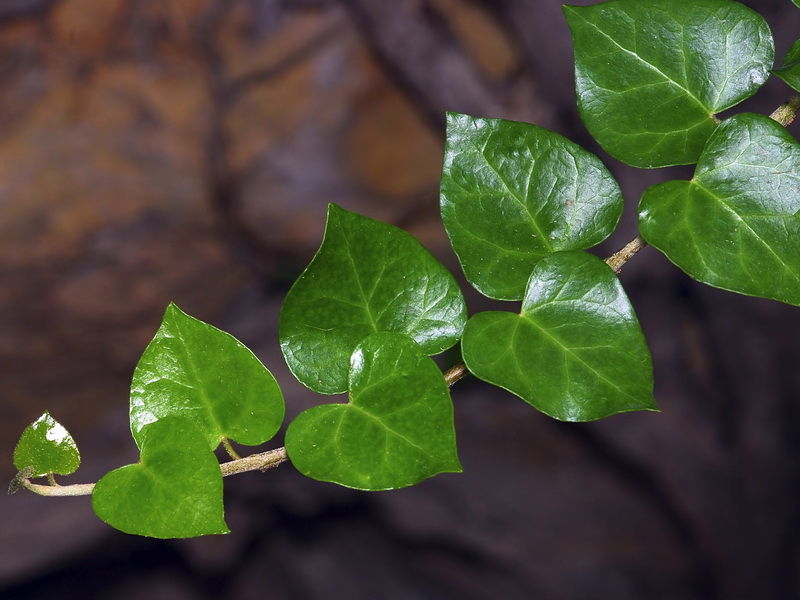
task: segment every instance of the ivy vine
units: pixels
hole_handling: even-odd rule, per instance
[[[516,303],[508,310],[468,314],[464,298],[453,276],[410,233],[330,204],[321,248],[288,293],[280,314],[279,343],[289,369],[300,382],[319,394],[348,394],[345,401],[321,404],[299,414],[286,428],[285,447],[241,457],[232,445],[258,446],[274,438],[284,422],[284,400],[278,383],[254,354],[233,337],[168,305],[162,323],[134,371],[130,399],[130,426],[141,460],[110,472],[94,484],[57,485],[54,477],[73,474],[81,460],[74,438],[47,412],[24,430],[13,456],[18,473],[8,491],[24,488],[46,496],[91,495],[94,512],[109,525],[128,533],[172,539],[225,532],[222,477],[289,463],[308,477],[362,490],[385,490],[409,486],[443,472],[460,472],[450,386],[469,374],[511,392],[546,415],[564,421],[591,421],[630,410],[656,410],[650,352],[633,308],[616,274],[644,246],[650,243],[690,277],[711,286],[800,306],[800,146],[785,129],[800,106],[799,93],[769,116],[743,112],[722,121],[716,116],[754,94],[772,73],[800,91],[800,41],[794,44],[775,70],[771,29],[759,14],[732,0],[612,0],[585,7],[563,7],[574,42],[577,104],[588,131],[611,156],[639,169],[696,163],[693,179],[668,181],[648,188],[638,204],[639,237],[604,261],[587,252],[614,232],[624,207],[619,185],[597,157],[556,133],[531,124],[448,113],[441,186],[441,214],[447,234],[468,282],[488,298]],[[463,361],[442,373],[430,357],[459,344]],[[220,464],[213,452],[222,444],[232,460]]]

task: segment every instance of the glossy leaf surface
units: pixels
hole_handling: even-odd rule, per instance
[[[393,331],[410,335],[429,356],[442,351],[457,343],[466,321],[466,308],[462,294],[452,275],[411,235],[393,226],[350,212],[331,204],[328,211],[327,224],[322,244],[312,261],[290,290],[282,307],[280,318],[280,343],[287,365],[300,382],[319,393],[334,394],[346,391],[351,356],[356,347],[366,336],[379,331]]]
[[[169,304],[160,328],[140,359],[133,376],[130,405],[130,420],[132,433],[140,448],[143,427],[168,416],[182,416],[192,421],[206,437],[210,449],[217,448],[223,436],[245,445],[257,445],[271,439],[279,429],[284,417],[284,401],[279,387],[274,378],[253,353],[231,335],[184,313],[174,304]]]
[[[800,40],[797,40],[788,51],[778,68],[772,71],[776,76],[780,78],[796,91],[800,91]]]
[[[495,299],[521,299],[534,264],[549,253],[562,250],[586,249],[604,240],[614,229],[622,212],[623,200],[617,183],[598,158],[558,134],[534,125],[498,119],[475,118],[461,114],[449,113],[444,163],[441,184],[441,208],[444,225],[467,278],[482,294]]]
[[[585,7],[565,6],[564,10],[574,42],[576,87],[580,114],[590,132],[608,153],[629,165],[648,168],[696,162],[706,141],[715,128],[714,115],[748,98],[767,80],[774,58],[774,47],[769,27],[760,15],[741,4],[727,0],[695,0],[684,2],[672,0],[613,0]]]
[[[520,314],[493,311],[475,314],[467,324],[462,342],[463,357],[469,370],[481,379],[510,391],[549,416],[563,421],[591,421],[621,412],[643,409],[657,410],[652,394],[653,379],[650,354],[636,317],[627,297],[613,271],[600,259],[583,252],[566,252],[550,255],[537,264],[530,279]]]
[[[100,518],[113,527],[126,533],[159,538],[181,538],[212,534],[229,533],[224,520],[222,473],[214,453],[209,449],[205,436],[186,418],[171,417],[159,420],[145,427],[141,433],[141,458],[139,463],[125,466],[106,474],[95,486],[92,496],[93,509]]]
[[[800,306],[800,146],[779,124],[762,115],[743,113],[723,122],[709,141],[691,181],[671,181],[651,187],[643,195],[639,210],[639,225],[642,236],[690,276],[709,285],[745,294],[769,298]]]
[[[53,473],[63,475],[68,475],[76,471],[80,464],[80,455],[76,444],[73,438],[63,426],[50,416],[49,412],[45,411],[42,416],[24,430],[14,452],[14,464],[18,471],[32,466],[32,471],[29,476],[43,476]]]
[[[456,450],[452,403],[442,373],[431,359],[424,354],[415,342],[402,334],[383,332],[371,335],[362,341],[352,356],[349,378],[350,400],[349,404],[331,404],[314,407],[300,414],[289,426],[286,436],[286,449],[293,464],[299,471],[312,478],[364,490],[383,490],[410,486],[441,472],[461,472]]]

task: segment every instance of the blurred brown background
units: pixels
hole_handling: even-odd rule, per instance
[[[439,221],[437,197],[445,110],[535,122],[596,150],[620,179],[628,204],[622,226],[597,252],[605,257],[635,236],[635,207],[642,189],[668,177],[690,177],[689,170],[634,171],[600,153],[577,117],[572,86],[571,43],[558,1],[536,0],[0,0],[0,458],[3,481],[13,477],[12,452],[21,430],[47,409],[75,436],[85,460],[77,474],[62,482],[96,481],[105,471],[138,459],[127,425],[127,390],[136,360],[156,330],[168,301],[240,338],[258,354],[284,387],[290,417],[321,400],[293,381],[278,352],[277,317],[282,297],[319,245],[328,201],[403,226],[461,276]],[[800,309],[695,285],[654,249],[646,249],[621,274],[651,344],[661,413],[628,414],[587,425],[556,424],[511,395],[470,380],[453,388],[463,474],[440,476],[402,492],[365,494],[305,479],[287,465],[267,474],[249,474],[225,480],[229,536],[163,542],[119,534],[93,517],[88,498],[50,499],[23,493],[0,499],[0,594],[1,598],[296,599],[787,599],[800,597],[800,341]],[[787,0],[754,0],[745,3],[765,14],[775,33],[779,57],[800,33],[800,12]],[[789,96],[790,89],[775,79],[746,108],[768,113]],[[489,306],[465,286],[472,313]]]

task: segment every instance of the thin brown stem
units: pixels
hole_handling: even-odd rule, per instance
[[[281,447],[276,449],[261,453],[252,455],[225,463],[220,465],[223,476],[227,476],[257,470],[264,471],[275,467],[284,462],[289,460],[285,447]]]
[[[444,378],[449,388],[453,385],[458,381],[470,373],[463,362],[450,367],[444,374]]]
[[[790,97],[787,101],[770,114],[770,118],[781,124],[782,126],[787,127],[794,119],[796,114],[800,109],[800,93],[796,93]]]
[[[241,458],[220,464],[220,469],[223,476],[227,476],[257,470],[266,470],[275,467],[289,459],[285,447]],[[26,473],[22,472],[16,477],[9,488],[9,493],[15,493],[20,487],[42,496],[59,496],[57,497],[91,495],[95,485],[94,483],[65,485],[45,485],[32,483]]]
[[[623,265],[648,244],[639,234],[638,236],[617,252],[604,261],[618,274],[621,270]]]
[[[94,483],[65,485],[44,485],[31,483],[28,479],[23,479],[19,482],[19,486],[37,494],[43,496],[55,496],[59,497],[91,495],[95,485]]]

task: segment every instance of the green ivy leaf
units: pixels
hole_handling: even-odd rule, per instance
[[[796,91],[800,91],[800,40],[797,40],[789,50],[782,61],[780,66],[772,71],[774,74],[785,82]]]
[[[441,185],[441,208],[444,225],[467,278],[482,294],[495,299],[514,300],[521,299],[534,264],[549,253],[564,250],[586,249],[604,240],[615,228],[623,209],[623,199],[617,183],[598,158],[558,134],[534,125],[498,119],[484,119],[450,112],[447,123],[447,137]]]
[[[691,181],[671,181],[653,186],[644,193],[639,206],[639,226],[642,236],[691,277],[709,285],[744,294],[773,299],[800,306],[800,146],[778,123],[762,115],[742,113],[723,122],[708,141]]]
[[[349,375],[350,403],[318,406],[302,412],[289,426],[286,435],[286,448],[293,465],[302,473],[315,479],[364,490],[384,490],[410,486],[441,472],[461,472],[456,450],[452,403],[442,373],[431,359],[425,355],[414,341],[401,334],[384,332],[370,335],[353,352]]]
[[[564,10],[574,41],[576,85],[580,114],[591,134],[614,157],[632,166],[647,168],[694,163],[715,126],[714,115],[750,97],[767,80],[774,58],[774,48],[770,28],[760,15],[741,4],[727,0],[695,0],[684,2],[672,0],[614,0],[586,7],[565,6]]]
[[[31,467],[28,477],[43,476],[53,474],[68,475],[76,471],[80,464],[80,455],[76,444],[73,438],[63,426],[50,416],[49,412],[45,411],[42,416],[24,430],[14,452],[14,464],[18,471]]]
[[[141,433],[141,457],[139,463],[125,466],[110,472],[100,479],[92,492],[92,506],[98,517],[113,527],[126,533],[158,538],[181,538],[229,532],[224,520],[222,475],[218,461],[208,446],[204,435],[187,418],[171,417],[158,420],[144,428]]]
[[[245,445],[258,445],[272,438],[277,432],[284,418],[284,402],[279,386],[271,374],[250,350],[229,334],[184,313],[172,302],[167,309],[161,326],[139,361],[133,376],[130,404],[130,423],[134,438],[140,447],[144,427],[167,416],[182,416],[193,422],[205,435],[210,449],[215,449],[224,437]]]
[[[475,314],[465,327],[462,349],[466,366],[478,378],[508,390],[551,417],[566,421],[591,421],[621,412],[644,409],[657,410],[652,394],[653,379],[650,354],[636,317],[622,286],[610,267],[596,257],[582,252],[564,252],[550,255],[537,264],[531,276],[520,314],[493,311]]]
[[[280,315],[280,343],[287,365],[300,382],[319,393],[334,394],[346,391],[350,358],[357,345],[368,335],[380,331],[395,331],[412,337],[429,356],[455,345],[466,322],[466,306],[460,290],[452,275],[411,235],[393,226],[350,212],[332,204],[328,208],[327,223],[322,245],[313,259],[286,296]]]

